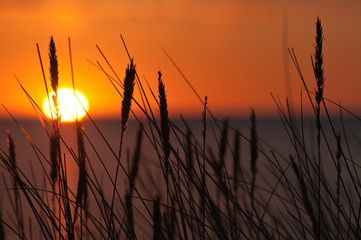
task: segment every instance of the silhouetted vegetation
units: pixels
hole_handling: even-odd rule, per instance
[[[34,106],[48,137],[49,152],[42,152],[14,117],[14,121],[26,135],[42,168],[35,173],[44,179],[41,183],[32,181],[17,164],[16,151],[22,151],[8,132],[8,149],[0,149],[1,168],[7,173],[3,175],[2,186],[12,201],[7,213],[11,212],[13,218],[6,218],[1,195],[0,199],[0,239],[12,239],[11,235],[20,239],[37,239],[39,235],[34,235],[32,226],[38,226],[40,239],[289,239],[361,239],[361,226],[359,165],[351,154],[346,132],[342,129],[338,130],[328,112],[329,104],[339,106],[341,119],[348,110],[324,97],[325,81],[323,59],[323,32],[321,22],[317,17],[315,51],[312,62],[316,83],[315,94],[306,84],[293,49],[289,49],[290,56],[304,86],[303,92],[308,96],[308,103],[302,103],[301,116],[295,116],[286,99],[286,105],[272,95],[292,147],[288,149],[275,149],[258,138],[256,112],[251,110],[249,131],[244,133],[232,127],[227,120],[220,120],[213,115],[207,103],[207,97],[201,100],[203,107],[199,122],[202,122],[201,136],[197,136],[184,118],[184,126],[176,125],[169,117],[166,90],[167,80],[158,72],[158,96],[148,85],[143,85],[138,76],[134,62],[122,38],[129,60],[123,80],[119,78],[98,46],[99,51],[112,72],[108,74],[98,62],[99,68],[121,96],[121,121],[118,129],[120,137],[119,149],[113,148],[89,113],[87,117],[111,154],[113,159],[102,159],[101,152],[105,149],[96,149],[83,126],[82,120],[75,119],[77,151],[73,150],[62,137],[57,95],[58,83],[58,62],[54,38],[49,41],[49,83],[44,73],[46,93],[50,84],[55,94],[52,100],[55,107],[52,118],[48,120],[25,90],[24,92]],[[139,124],[133,153],[123,153],[123,144],[127,139],[127,126],[130,113]],[[307,104],[313,109],[315,122],[315,143],[305,140],[303,108]],[[145,160],[142,144],[146,141],[150,142],[155,154],[146,157],[156,160],[156,171],[149,171],[149,176],[140,176],[139,171]],[[70,188],[67,167],[70,160],[78,165],[78,178],[76,192]],[[95,160],[106,174],[101,176],[93,166]],[[32,211],[30,216],[24,216],[24,205]],[[207,147],[211,137],[218,147]],[[133,92],[138,89],[141,97],[135,100]],[[131,108],[135,106],[141,110],[138,116]],[[110,169],[109,160],[115,162],[116,169]],[[40,68],[44,69],[39,47]],[[328,172],[323,169],[324,165],[334,170]],[[155,103],[158,109],[152,109],[150,103]],[[94,152],[91,162],[88,151]],[[110,183],[104,188],[104,182]]]

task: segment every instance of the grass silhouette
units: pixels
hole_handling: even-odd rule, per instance
[[[203,100],[171,59],[178,70],[203,104],[201,136],[196,136],[184,118],[184,129],[169,118],[165,82],[160,71],[158,75],[158,98],[149,85],[143,85],[137,74],[134,62],[121,36],[130,61],[123,82],[117,75],[101,50],[97,47],[112,72],[108,74],[100,64],[96,65],[113,85],[122,99],[121,122],[119,126],[120,140],[119,149],[114,149],[88,112],[87,117],[112,156],[116,169],[111,169],[108,159],[103,159],[101,153],[105,149],[97,149],[84,128],[82,120],[76,119],[75,124],[77,151],[73,150],[62,136],[57,96],[58,76],[58,63],[54,38],[49,43],[50,83],[55,93],[53,100],[55,109],[52,119],[47,119],[33,99],[20,84],[36,112],[48,137],[49,153],[43,153],[17,120],[13,118],[28,139],[42,168],[36,174],[43,177],[42,183],[35,183],[18,165],[15,152],[22,150],[8,132],[8,149],[0,149],[1,166],[7,174],[3,174],[3,182],[11,204],[12,220],[4,217],[4,210],[0,209],[0,239],[15,237],[22,239],[34,239],[33,226],[38,226],[40,239],[291,239],[359,239],[361,235],[360,220],[361,216],[359,166],[351,153],[343,120],[341,130],[337,133],[335,124],[328,111],[329,104],[339,106],[341,119],[348,110],[324,97],[323,36],[321,21],[317,17],[315,53],[312,62],[317,88],[315,93],[311,92],[304,79],[294,49],[289,49],[290,56],[304,86],[304,91],[308,97],[307,103],[314,109],[316,141],[315,147],[306,138],[302,106],[301,117],[294,116],[286,98],[286,105],[272,95],[292,147],[288,149],[275,149],[258,137],[257,121],[255,111],[251,110],[249,134],[244,134],[230,125],[228,120],[219,120],[212,113],[207,104],[207,96]],[[138,174],[144,161],[142,153],[145,140],[150,143],[155,153],[150,157],[156,160],[158,176],[151,176],[147,180]],[[122,152],[124,141],[128,141],[125,133],[130,113],[139,124],[133,154]],[[67,166],[72,161],[78,166],[78,178],[76,191],[70,187]],[[106,174],[100,177],[93,165],[95,160]],[[37,46],[47,94],[48,89],[39,47]],[[141,95],[141,102],[134,98],[133,93],[137,87]],[[323,165],[332,166],[336,176],[325,171]],[[241,159],[242,151],[249,150],[249,159]],[[207,147],[211,137],[217,144],[216,148]],[[139,117],[131,108],[135,106],[142,110]],[[94,161],[90,161],[87,151],[94,151]],[[24,207],[31,210],[30,216],[24,216]],[[104,186],[104,179],[109,183],[108,192]],[[158,109],[150,108],[152,102],[156,103]],[[72,66],[70,40],[69,39],[70,60]],[[312,147],[317,150],[316,157],[312,152]],[[74,93],[76,89],[72,73]],[[326,118],[321,118],[321,109]],[[149,192],[149,183],[153,189]],[[124,180],[127,184],[119,185]]]

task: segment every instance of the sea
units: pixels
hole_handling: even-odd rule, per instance
[[[290,123],[278,118],[257,118],[255,127],[257,135],[258,155],[258,171],[264,173],[262,179],[257,180],[262,184],[264,180],[271,184],[277,180],[271,173],[270,159],[277,157],[281,165],[287,167],[290,155],[295,156],[294,140],[295,136],[303,141],[311,157],[316,159],[317,153],[315,118],[292,119],[292,128],[298,130],[290,131]],[[17,164],[23,175],[41,192],[49,188],[49,184],[43,184],[47,181],[45,172],[50,173],[50,167],[48,163],[50,146],[48,136],[52,130],[48,123],[43,126],[39,120],[15,120],[0,120],[0,147],[3,156],[8,153],[7,137],[9,133],[14,140]],[[109,119],[84,119],[82,123],[84,134],[88,174],[96,178],[102,187],[106,196],[110,199],[112,192],[110,177],[114,179],[117,167],[117,157],[119,153],[121,133],[121,120]],[[348,157],[352,157],[358,161],[361,153],[361,121],[354,118],[338,119],[332,119],[332,126],[328,119],[322,119],[323,133],[321,133],[322,162],[324,171],[328,177],[335,181],[335,169],[332,163],[330,152],[334,155],[337,149],[335,134],[340,134],[345,153]],[[226,165],[231,173],[235,134],[240,136],[240,167],[250,172],[250,141],[251,123],[250,119],[214,119],[208,118],[206,126],[206,135],[205,139],[207,153],[218,156],[220,142],[225,121],[229,127],[227,133]],[[138,178],[136,183],[144,198],[150,200],[158,196],[165,198],[164,181],[158,154],[162,154],[160,137],[147,121],[143,121],[144,130]],[[204,125],[201,119],[171,119],[170,141],[176,152],[183,155],[188,129],[191,133],[193,143],[202,149]],[[69,185],[73,192],[76,193],[79,170],[71,153],[77,154],[77,140],[75,128],[75,123],[61,123],[60,130],[62,139],[61,152],[65,160]],[[137,132],[140,126],[138,121],[131,119],[128,123],[124,136],[121,157],[122,166],[119,170],[118,184],[121,194],[125,194],[128,187],[125,171],[129,172],[134,154],[137,138]],[[1,161],[0,166],[1,177],[0,182],[0,195],[1,217],[10,226],[14,226],[16,221],[14,212],[12,179],[5,165]],[[25,213],[28,219],[32,219],[32,214],[26,201],[22,198]],[[41,235],[36,226],[33,230],[34,239]],[[9,228],[4,228],[9,236],[15,236]],[[95,208],[96,204],[90,200],[89,206]],[[139,231],[150,231],[148,226]],[[37,225],[33,218],[32,227]]]

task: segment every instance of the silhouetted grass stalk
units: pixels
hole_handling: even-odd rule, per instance
[[[129,115],[131,108],[131,104],[133,96],[134,86],[134,82],[136,70],[133,61],[133,59],[131,59],[130,64],[127,66],[124,81],[124,88],[122,104],[121,115],[121,132],[119,152],[117,165],[116,169],[115,176],[112,198],[110,212],[111,210],[110,217],[110,224],[113,224],[114,208],[115,193],[116,191],[120,165],[122,149],[123,142],[125,131],[127,127],[127,123],[129,116]],[[115,227],[114,224],[113,227]]]
[[[255,183],[258,170],[257,169],[258,149],[257,143],[258,145],[258,140],[256,130],[256,122],[255,113],[252,109],[251,115],[251,119],[250,138],[250,154],[251,158],[250,163],[250,169],[252,174],[251,191],[251,201],[253,205],[254,199],[254,197]]]
[[[337,196],[336,197],[337,216],[337,237],[339,240],[340,236],[340,229],[341,225],[340,216],[340,210],[341,206],[340,201],[340,191],[341,185],[340,187],[341,175],[341,161],[340,163],[342,151],[341,146],[341,136],[339,133],[336,138],[337,145],[336,158],[337,163],[336,168],[337,172],[336,191]]]
[[[201,195],[201,203],[202,223],[202,233],[201,238],[204,240],[205,238],[205,193],[204,188],[206,184],[206,180],[205,179],[206,175],[205,170],[206,172],[206,146],[207,126],[207,96],[205,96],[204,100],[202,116],[203,131],[202,134],[202,158],[203,160],[201,168],[200,167],[202,181],[201,184],[202,188]]]
[[[315,97],[317,105],[316,106],[316,117],[317,139],[318,163],[318,179],[319,177],[318,191],[318,238],[322,237],[321,236],[321,189],[321,145],[320,147],[321,142],[320,135],[321,131],[320,112],[320,104],[323,98],[324,85],[325,77],[324,79],[323,60],[323,55],[322,50],[324,35],[323,37],[323,32],[321,22],[319,18],[317,18],[316,27],[316,43],[314,57],[312,61],[314,73],[316,80],[317,84],[316,95]]]
[[[161,131],[161,135],[163,151],[163,157],[166,186],[167,196],[167,206],[169,206],[169,183],[170,163],[169,164],[170,147],[169,137],[170,131],[168,113],[167,104],[167,100],[165,91],[165,87],[162,78],[162,74],[159,70],[158,73],[158,82],[159,104],[160,117]],[[169,219],[169,210],[167,207],[167,219]]]
[[[22,238],[25,238],[24,225],[24,221],[22,208],[21,199],[19,193],[17,175],[18,175],[17,170],[17,166],[14,141],[10,134],[10,132],[8,132],[7,143],[8,141],[9,160],[13,173],[13,188],[14,192],[15,208],[15,212],[18,226],[18,230]]]

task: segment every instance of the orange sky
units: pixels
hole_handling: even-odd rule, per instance
[[[77,89],[89,98],[90,112],[95,117],[109,116],[116,117],[120,116],[121,99],[103,74],[86,60],[104,62],[94,44],[99,45],[121,78],[123,78],[128,60],[118,34],[123,34],[137,65],[138,74],[141,78],[146,77],[155,91],[157,86],[157,71],[161,69],[166,86],[170,114],[177,117],[180,113],[201,115],[202,106],[162,51],[162,47],[168,51],[191,82],[201,95],[209,96],[209,106],[215,113],[230,116],[248,116],[251,107],[261,115],[278,114],[269,92],[285,99],[286,89],[284,69],[284,59],[286,47],[291,47],[295,49],[306,80],[312,90],[315,86],[310,59],[314,46],[315,19],[319,15],[322,21],[326,38],[324,43],[326,83],[325,96],[341,103],[355,112],[361,112],[361,20],[361,2],[328,0],[316,1],[302,1],[276,0],[272,1],[226,0],[156,0],[152,1],[110,0],[101,1],[89,0],[67,1],[54,0],[50,1],[2,0],[0,4],[0,24],[1,28],[0,51],[0,103],[5,105],[16,117],[36,117],[30,104],[18,85],[13,75],[17,75],[24,86],[34,99],[41,105],[45,95],[45,90],[35,44],[39,43],[47,76],[48,60],[47,56],[49,37],[54,36],[58,52],[61,87],[71,87],[71,80],[67,38],[71,37],[72,43],[74,70]],[[293,66],[290,62],[292,93],[297,107],[299,101],[301,85]],[[7,113],[0,108],[0,117],[6,117]],[[286,32],[288,37],[288,46],[284,42]]]

